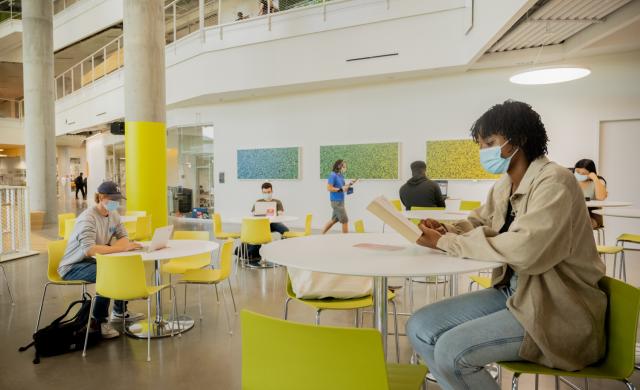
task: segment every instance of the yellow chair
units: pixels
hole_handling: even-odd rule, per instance
[[[76,218],[67,218],[69,219],[65,219],[64,223],[65,225],[63,237],[64,240],[69,240],[71,235],[73,232],[75,226]]]
[[[331,298],[319,299],[307,299],[297,298],[292,286],[289,276],[287,274],[287,284],[286,291],[287,297],[285,301],[284,316],[284,320],[288,320],[289,303],[292,300],[302,303],[314,309],[316,313],[315,318],[315,325],[319,325],[321,312],[327,310],[356,310],[356,327],[360,327],[360,310],[369,307],[373,306],[373,296],[369,295],[362,297],[346,299]],[[394,323],[396,351],[397,360],[399,363],[399,338],[397,316],[397,310],[395,300],[395,293],[389,289],[388,294],[388,300],[392,303]]]
[[[617,266],[618,254],[624,259],[624,247],[620,246],[613,246],[597,245],[596,247],[599,254],[606,266],[606,255],[612,255],[614,256],[612,276],[615,277],[616,270]]]
[[[76,215],[73,213],[66,213],[62,214],[58,214],[58,237],[62,239],[65,235],[65,229],[66,229],[65,225],[65,221],[69,219],[75,219]]]
[[[635,251],[639,251],[640,249],[632,248],[625,247],[625,243],[640,244],[640,234],[633,234],[625,233],[618,236],[616,242],[616,246],[622,246],[624,250],[621,255],[620,261],[619,272],[619,278],[626,282],[626,267],[625,256],[624,251],[629,250]],[[615,264],[614,262],[614,276],[615,274]]]
[[[355,232],[358,233],[365,233],[364,223],[363,220],[358,220],[354,222]]]
[[[310,236],[312,232],[312,214],[308,214],[306,215],[305,226],[305,230],[302,232],[295,232],[291,231],[283,233],[283,238],[294,238],[301,237]]]
[[[97,265],[96,286],[96,294],[110,299],[127,301],[140,300],[147,300],[147,361],[151,361],[150,352],[150,337],[152,328],[151,311],[151,297],[158,292],[166,288],[169,288],[175,291],[173,287],[167,284],[158,286],[147,286],[144,264],[140,255],[113,256],[97,255],[96,258]],[[86,350],[90,326],[91,316],[89,316],[89,320],[87,326],[83,351],[83,357],[86,356]],[[173,320],[177,319],[177,306],[174,299],[173,312]],[[91,303],[91,312],[93,312],[96,296],[93,296]],[[126,327],[124,315],[123,317],[123,327]],[[171,335],[173,336],[173,326]]]
[[[424,382],[427,369],[424,365],[411,365],[387,364],[385,360],[380,334],[377,330],[369,329],[316,326],[286,321],[243,310],[241,314],[242,342],[242,388],[246,390],[291,390],[295,389],[318,390],[332,389],[337,390],[365,389],[370,390],[418,390]]]
[[[460,204],[460,210],[463,211],[472,211],[480,207],[481,206],[481,202],[480,201],[476,201],[462,200]]]
[[[391,202],[391,203],[396,209],[396,210],[401,212],[402,210],[402,203],[400,199],[393,199],[389,201]]]
[[[137,219],[136,221],[126,222],[123,223],[125,229],[127,233],[127,236],[131,239],[136,239],[137,233]]]
[[[598,362],[581,370],[575,371],[566,371],[548,368],[537,364],[524,362],[498,362],[502,367],[514,372],[512,384],[512,389],[517,390],[520,374],[550,375],[556,377],[556,389],[558,389],[558,377],[591,378],[614,380],[625,383],[627,389],[635,389],[634,385],[627,380],[634,372],[636,337],[638,322],[638,315],[640,311],[640,289],[609,277],[605,277],[600,280],[599,284],[608,296],[608,304],[606,316],[606,355]]]
[[[230,239],[223,243],[220,253],[220,269],[190,269],[186,271],[179,283],[185,284],[185,314],[186,312],[186,307],[187,285],[191,284],[202,285],[214,285],[218,305],[220,302],[218,292],[218,285],[227,279],[235,314],[237,310],[231,284],[229,279],[232,269],[234,240]],[[229,333],[233,334],[228,312],[225,305],[225,311]],[[202,310],[199,296],[200,318],[202,318]],[[221,287],[224,302],[226,300],[224,289]]]
[[[161,272],[169,273],[169,283],[171,283],[172,274],[183,274],[188,270],[202,268],[211,265],[211,257],[209,253],[201,253],[203,254],[194,255],[170,260],[161,265]],[[205,231],[175,231],[173,235],[173,239],[178,240],[209,240],[209,232]],[[186,292],[185,294],[185,307],[186,305]]]
[[[59,275],[58,270],[59,265],[64,255],[67,244],[67,240],[59,240],[57,241],[52,241],[47,244],[48,248],[48,261],[47,276],[48,280],[45,284],[34,333],[39,329],[39,322],[40,322],[47,290],[50,285],[69,286],[81,286],[83,297],[86,290],[86,286],[94,283],[81,280],[65,280]]]
[[[242,222],[240,237],[241,247],[240,259],[245,259],[248,251],[247,245],[261,245],[270,243],[272,239],[269,219],[265,218],[244,218]],[[259,266],[262,268],[273,267],[273,265],[263,263]],[[248,265],[254,268],[255,266]]]
[[[469,291],[472,291],[473,285],[475,284],[482,288],[486,289],[491,287],[491,277],[489,276],[475,275],[469,277],[471,280],[469,287]]]
[[[129,239],[134,239],[140,241],[146,241],[151,240],[153,234],[152,227],[152,218],[149,214],[149,216],[138,216],[136,220],[135,237]]]
[[[222,219],[220,213],[214,213],[214,219],[213,223],[214,235],[215,238],[221,240],[232,239],[236,239],[240,238],[240,233],[234,232],[224,232],[222,226]]]
[[[147,215],[147,212],[145,211],[127,210],[129,211],[126,211],[125,215],[130,216],[143,217]]]

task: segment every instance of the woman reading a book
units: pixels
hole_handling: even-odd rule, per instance
[[[563,370],[577,370],[598,361],[605,352],[604,322],[607,299],[597,282],[604,276],[604,266],[597,253],[590,222],[582,192],[571,172],[546,158],[548,137],[540,117],[527,103],[507,101],[491,108],[472,125],[471,134],[480,147],[479,158],[484,169],[495,174],[504,174],[490,190],[485,204],[471,213],[467,219],[451,224],[442,224],[433,220],[423,220],[419,226],[423,233],[417,244],[444,251],[453,256],[505,263],[503,267],[493,271],[491,288],[443,300],[425,307],[415,313],[407,323],[407,333],[415,350],[420,354],[443,389],[499,389],[498,384],[484,368],[489,363],[503,361],[528,361]]]

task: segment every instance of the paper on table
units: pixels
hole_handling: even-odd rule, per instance
[[[376,216],[402,236],[406,238],[409,242],[414,243],[421,237],[422,233],[420,229],[399,212],[395,208],[385,196],[379,196],[372,201],[367,207],[367,210]]]

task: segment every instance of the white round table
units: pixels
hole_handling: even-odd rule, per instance
[[[371,276],[374,280],[373,296],[374,300],[374,315],[375,327],[381,332],[385,354],[387,349],[387,277],[405,277],[443,275],[467,273],[503,266],[501,263],[463,259],[449,256],[440,251],[408,243],[402,236],[395,234],[339,234],[315,235],[289,240],[281,240],[263,246],[260,251],[262,256],[277,264],[307,270],[344,275]],[[379,249],[374,246],[383,245]]]
[[[269,223],[285,223],[295,221],[299,219],[299,217],[288,215],[280,215],[278,216],[248,216],[240,218],[232,218],[226,221],[232,223],[242,223],[242,219],[269,219]]]
[[[432,219],[442,221],[453,221],[457,220],[466,219],[470,213],[470,211],[457,211],[435,210],[413,210],[409,211],[405,211],[404,214],[407,218],[414,219]]]
[[[632,202],[612,201],[606,201],[608,200],[600,201],[596,200],[592,200],[590,201],[586,201],[586,206],[591,208],[592,207],[625,207],[632,206]]]
[[[640,218],[640,209],[636,208],[624,207],[619,208],[606,209],[600,209],[591,211],[595,214],[606,216],[618,217],[625,218]]]
[[[143,261],[154,261],[155,285],[157,286],[162,285],[160,267],[160,263],[167,260],[206,253],[211,253],[219,248],[219,244],[215,242],[203,240],[169,240],[167,247],[159,250],[148,252],[144,250],[114,253],[106,256],[127,256],[140,255]],[[170,335],[179,331],[183,332],[191,329],[194,325],[193,319],[185,315],[179,316],[178,321],[169,321],[162,315],[162,302],[161,291],[156,293],[156,317],[151,330],[146,329],[147,320],[139,321],[128,326],[126,330],[128,334],[138,338],[147,338],[147,331],[151,332],[151,338],[165,337]],[[144,330],[140,332],[134,332],[130,331],[131,327]],[[141,242],[148,245],[151,242]]]
[[[138,218],[137,216],[129,215],[121,215],[120,218],[121,223],[135,222]]]

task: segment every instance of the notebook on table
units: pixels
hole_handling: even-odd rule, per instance
[[[162,249],[167,247],[168,242],[171,237],[173,230],[173,225],[162,227],[155,230],[152,240],[149,244],[142,244],[142,249],[146,252],[151,252]]]

